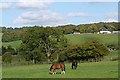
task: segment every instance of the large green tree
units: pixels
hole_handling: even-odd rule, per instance
[[[23,42],[20,48],[20,51],[18,52],[23,51],[24,54],[27,54],[23,56],[28,56],[25,58],[28,58],[28,60],[33,60],[33,62],[37,62],[35,61],[37,56],[39,56],[39,53],[41,53],[45,54],[47,58],[48,63],[50,62],[50,58],[52,53],[53,53],[57,50],[62,50],[64,46],[65,48],[67,45],[67,41],[65,37],[64,39],[64,36],[59,28],[55,28],[45,27],[47,28],[39,27],[33,27],[31,28],[25,33],[23,39],[22,37],[22,42]],[[39,49],[39,52],[38,51]]]

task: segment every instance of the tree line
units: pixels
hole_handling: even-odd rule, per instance
[[[68,44],[68,42],[66,38],[65,39],[64,34],[60,27],[38,27],[34,26],[36,27],[31,27],[24,32],[24,36],[21,36],[22,43],[21,43],[20,47],[15,50],[16,49],[11,48],[11,46],[6,47],[2,47],[2,49],[3,55],[2,53],[3,58],[4,59],[2,59],[4,63],[11,63],[12,57],[14,55],[18,55],[23,57],[20,57],[19,62],[23,59],[28,62],[32,62],[34,64],[46,62],[46,63],[57,62],[72,61],[70,60],[76,59],[80,61],[101,61],[104,57],[106,55],[110,52],[109,51],[105,45],[94,39],[87,41],[81,45],[74,45]]]

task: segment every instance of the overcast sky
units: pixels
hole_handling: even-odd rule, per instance
[[[32,25],[47,26],[52,26],[68,24],[76,24],[74,25],[81,24],[95,23],[102,22],[117,22],[118,20],[118,0],[86,0],[86,2],[81,0],[82,1],[75,0],[77,1],[69,0],[65,1],[45,0],[24,0],[1,0],[0,3],[0,26],[13,27],[34,26]]]

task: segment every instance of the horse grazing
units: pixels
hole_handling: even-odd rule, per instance
[[[62,70],[61,74],[65,74],[65,65],[62,63],[56,63],[52,64],[52,66],[50,68],[49,74],[56,74],[56,69],[61,69]]]
[[[73,60],[72,63],[71,67],[73,68],[71,69],[77,69],[77,64],[78,64],[76,60]]]

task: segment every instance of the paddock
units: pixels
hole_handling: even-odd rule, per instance
[[[49,68],[52,65],[50,64],[45,64],[31,65],[15,66],[3,66],[2,71],[2,77],[5,78],[117,78],[118,76],[118,61],[108,61],[104,62],[95,62],[79,63],[78,68],[77,66],[77,70],[75,70],[71,69],[71,63],[67,63],[65,64],[66,66],[66,74],[63,75],[61,74],[52,75],[48,74]],[[56,72],[59,72],[59,70],[56,70]]]

